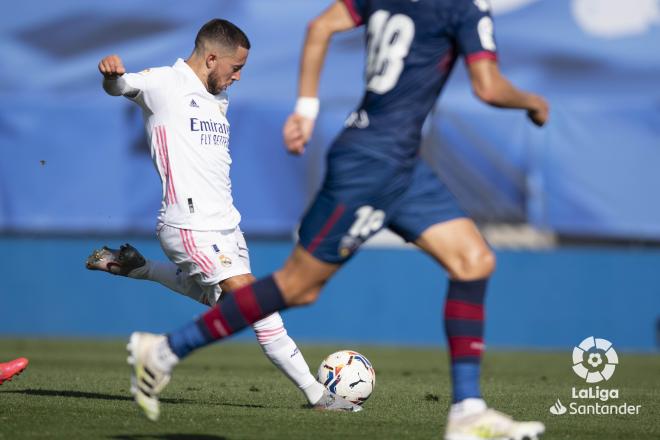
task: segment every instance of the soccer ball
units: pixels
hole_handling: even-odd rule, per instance
[[[375,386],[375,372],[369,360],[364,356],[358,352],[347,350],[343,350],[333,353],[323,360],[318,370],[318,381],[324,385],[330,391],[356,404],[361,405],[369,398]]]

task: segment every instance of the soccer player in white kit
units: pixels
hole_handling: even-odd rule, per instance
[[[250,44],[248,38],[238,27],[226,20],[214,19],[203,25],[196,38],[194,51],[187,60],[178,59],[173,66],[148,69],[138,73],[126,73],[121,59],[116,55],[106,56],[98,65],[104,78],[103,87],[109,95],[127,97],[142,108],[153,161],[161,179],[163,196],[157,224],[158,237],[164,251],[171,263],[144,260],[137,251],[128,244],[117,251],[106,248],[93,252],[86,267],[134,278],[152,280],[207,305],[214,305],[223,291],[230,291],[256,281],[250,270],[248,250],[239,225],[241,218],[233,203],[229,174],[231,162],[229,147],[230,127],[226,117],[228,100],[225,89],[240,79],[241,71],[247,60]],[[312,375],[299,349],[289,336],[278,313],[274,313],[253,324],[257,339],[267,357],[302,390],[309,403],[317,409],[354,410],[353,406],[335,398]],[[133,383],[132,392],[137,392]]]

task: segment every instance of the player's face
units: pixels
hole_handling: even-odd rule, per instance
[[[217,57],[214,62],[209,73],[207,81],[207,88],[210,93],[215,95],[226,89],[235,81],[240,80],[241,69],[246,63],[249,51],[244,48],[239,46],[233,53],[225,53]]]

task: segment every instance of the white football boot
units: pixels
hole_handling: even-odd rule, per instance
[[[543,423],[534,421],[528,422],[516,422],[509,416],[487,407],[483,399],[468,399],[452,406],[448,420],[445,436],[445,440],[537,440],[546,431]]]
[[[131,383],[131,391],[137,404],[144,412],[148,419],[155,421],[159,418],[160,413],[158,396],[170,381],[172,369],[178,359],[170,350],[165,336],[147,333],[133,332],[130,337],[127,347],[129,354],[127,361],[132,366]]]
[[[313,409],[324,411],[335,411],[358,412],[362,410],[362,407],[349,401],[348,400],[337,395],[326,389],[324,389],[322,397],[316,404],[312,405]]]

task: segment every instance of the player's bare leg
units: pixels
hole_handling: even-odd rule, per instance
[[[172,369],[179,359],[187,355],[193,350],[228,336],[243,328],[293,304],[305,304],[315,300],[322,286],[339,267],[321,262],[301,248],[296,248],[282,270],[275,275],[224,294],[216,306],[196,320],[176,332],[170,333],[167,337],[142,333],[133,333],[128,347],[134,368],[133,377],[142,387],[135,388],[136,400],[149,418],[153,420],[157,419],[159,413],[158,396],[168,382]],[[320,400],[313,407],[317,409],[357,412],[362,408],[324,389]],[[150,386],[152,376],[147,373],[145,366],[159,379],[154,386]],[[284,287],[286,291],[279,286],[280,280]]]
[[[431,256],[446,269],[450,278],[466,281],[485,278],[491,275],[495,268],[495,257],[490,248],[481,235],[473,221],[467,218],[460,218],[434,225],[425,230],[415,243],[419,247]]]
[[[340,265],[326,263],[316,258],[301,246],[297,245],[281,269],[275,272],[273,276],[282,293],[283,298],[288,306],[296,306],[309,304],[314,302],[318,297],[322,288],[326,283],[340,267]]]
[[[325,284],[341,266],[323,262],[298,245],[287,260],[283,268],[274,273],[273,277],[279,287],[288,306],[298,306],[313,303],[318,297],[322,288]],[[323,395],[319,401],[312,405],[313,409],[322,410],[356,412],[363,409],[324,388]]]
[[[206,305],[215,305],[220,291],[228,292],[252,283],[256,280],[252,274],[244,274],[231,277],[221,282],[215,297],[209,298],[206,292],[190,277],[186,277],[174,263],[145,260],[137,249],[126,243],[116,250],[106,247],[93,251],[86,263],[87,268],[130,277],[136,279],[144,279],[158,282],[168,288]],[[316,381],[296,344],[288,335],[279,313],[275,313],[253,324],[257,339],[265,354],[273,364],[285,374],[303,393],[310,405],[315,405],[321,401],[324,396],[325,387]]]
[[[517,422],[508,416],[489,408],[481,397],[479,386],[481,353],[483,349],[483,300],[487,279],[495,269],[495,257],[472,220],[465,217],[430,226],[415,243],[438,261],[449,272],[450,284],[445,307],[445,326],[448,338],[452,363],[452,382],[454,398],[449,413],[445,440],[479,440],[490,439],[535,440],[545,431],[544,425],[539,422]]]
[[[320,261],[300,246],[296,247],[281,269],[273,274],[273,279],[281,291],[284,300],[288,306],[295,306],[309,304],[316,301],[323,286],[339,268],[339,265],[330,264]],[[311,406],[315,409],[322,410],[358,412],[362,408],[332,393],[324,388],[322,398]]]
[[[256,337],[266,357],[279,369],[302,391],[310,405],[315,406],[323,399],[325,388],[311,373],[302,353],[292,338],[288,335],[280,314],[276,312],[252,324]],[[243,274],[221,281],[220,286],[223,292],[230,292],[255,282],[255,277],[251,274]]]
[[[87,268],[138,279],[149,279],[156,281],[173,290],[205,304],[215,304],[217,298],[207,298],[202,288],[189,277],[185,279],[181,276],[177,266],[172,263],[165,263],[145,260],[137,249],[126,243],[118,249],[111,249],[106,246],[92,252],[86,263]],[[266,356],[276,366],[303,392],[310,405],[315,406],[326,404],[333,407],[339,405],[335,401],[333,406],[328,404],[332,399],[327,393],[324,386],[316,381],[296,344],[288,335],[279,313],[275,313],[253,324],[256,337]],[[250,273],[231,277],[221,282],[219,291],[228,292],[252,283],[257,280]]]
[[[86,263],[87,268],[138,279],[146,279],[158,282],[168,288],[207,305],[216,303],[217,297],[209,298],[200,286],[190,277],[185,277],[174,263],[145,260],[137,249],[126,243],[119,249],[111,249],[106,246],[92,252]],[[279,313],[275,313],[253,324],[256,337],[266,356],[276,366],[303,392],[310,405],[314,406],[323,400],[331,399],[324,394],[325,387],[316,381],[296,344],[288,335]],[[226,292],[234,290],[256,281],[252,274],[243,274],[231,277],[221,282],[219,292]]]

